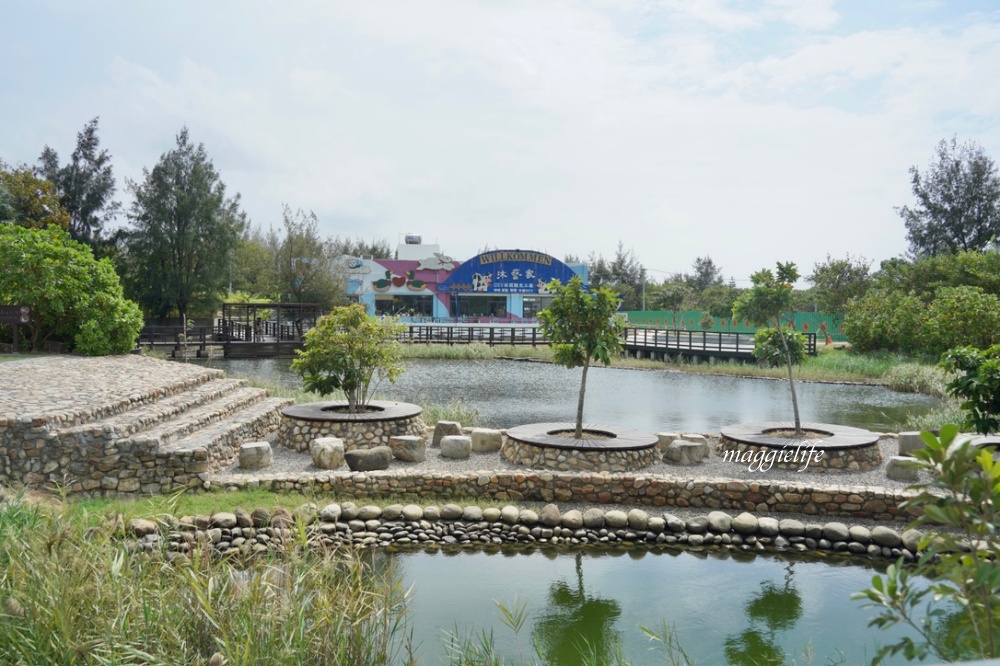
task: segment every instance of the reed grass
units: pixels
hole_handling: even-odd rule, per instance
[[[385,561],[353,555],[348,550],[325,554],[294,547],[240,563],[218,560],[195,548],[190,556],[168,562],[155,551],[147,556],[134,553],[111,524],[89,529],[61,512],[46,514],[17,501],[0,504],[0,637],[0,663],[32,665],[73,664],[295,664],[314,663],[362,665],[412,663],[402,603],[406,599],[397,574]],[[23,518],[34,510],[36,515],[26,522]]]
[[[907,362],[894,366],[887,373],[885,378],[886,386],[893,390],[901,392],[918,393],[943,397],[947,395],[946,386],[949,380],[947,373],[940,366],[914,363]]]
[[[477,408],[461,399],[457,398],[444,405],[430,402],[420,402],[423,409],[422,418],[425,424],[433,425],[440,421],[456,421],[466,427],[475,427],[486,425]]]

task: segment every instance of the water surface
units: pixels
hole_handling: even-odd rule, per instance
[[[585,407],[585,420],[590,423],[612,423],[650,432],[673,431],[714,432],[729,424],[791,419],[791,404],[787,381],[690,374],[667,370],[641,370],[594,367],[589,370]],[[502,429],[526,423],[575,420],[581,370],[543,363],[492,360],[411,360],[396,383],[379,385],[378,396],[400,401],[446,403],[459,399],[478,410],[486,423]],[[827,422],[885,432],[898,430],[909,413],[921,414],[940,406],[940,400],[927,396],[894,392],[882,387],[803,382],[795,382],[803,421]],[[290,387],[301,388],[301,380],[288,368],[289,361],[282,359],[212,361],[212,365],[239,377],[256,377]]]
[[[675,630],[680,645],[697,664],[810,663],[868,664],[882,641],[894,641],[904,634],[898,629],[883,632],[866,627],[875,613],[849,597],[870,585],[872,576],[884,566],[845,560],[681,551],[559,551],[524,553],[459,552],[454,554],[398,553],[391,555],[406,585],[413,587],[407,608],[422,664],[444,664],[449,633],[475,639],[478,631],[492,632],[497,648],[516,664],[529,659],[548,664],[580,664],[578,649],[585,636],[607,664],[619,641],[625,657],[631,664],[668,664],[660,645],[642,632],[641,627],[659,630],[664,622]],[[517,634],[503,624],[498,602],[510,609],[525,608],[527,621]],[[533,645],[537,641],[544,657],[538,660]]]

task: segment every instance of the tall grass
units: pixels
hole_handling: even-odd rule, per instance
[[[914,363],[902,363],[891,368],[886,374],[885,378],[886,386],[893,390],[901,392],[918,393],[943,397],[947,395],[946,386],[948,382],[947,373],[941,368],[935,365],[929,365]]]
[[[420,403],[423,409],[422,418],[425,424],[433,425],[440,421],[455,421],[466,427],[477,427],[485,424],[477,408],[460,399],[455,399],[444,405],[436,403],[426,402]]]
[[[322,555],[296,547],[248,561],[242,567],[210,557],[196,547],[191,556],[168,562],[156,552],[151,555],[134,554],[109,526],[87,529],[62,514],[43,515],[31,525],[16,517],[26,511],[19,502],[0,506],[0,524],[5,526],[0,550],[0,663],[33,665],[70,664],[192,664],[222,663],[232,666],[256,664],[366,664],[409,663],[402,590],[397,573],[380,562],[342,553]]]

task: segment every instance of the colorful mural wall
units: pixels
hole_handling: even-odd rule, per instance
[[[344,258],[349,278],[349,291],[374,315],[398,316],[405,321],[485,319],[490,321],[519,322],[531,318],[543,306],[548,293],[546,286],[553,278],[566,282],[578,274],[586,281],[586,265],[570,266],[544,253],[518,250],[498,250],[483,253],[464,262],[457,262],[438,252],[422,260],[403,260]]]

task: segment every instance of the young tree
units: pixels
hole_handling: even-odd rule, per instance
[[[793,374],[793,365],[805,359],[805,343],[801,334],[795,331],[788,332],[784,330],[783,316],[789,309],[792,299],[792,286],[799,276],[797,268],[793,262],[784,263],[778,262],[774,273],[769,269],[763,269],[751,275],[752,287],[739,296],[731,311],[737,320],[747,320],[756,326],[769,326],[756,333],[754,355],[759,359],[772,362],[777,358],[783,359],[786,364],[794,417],[795,437],[802,437],[802,430]]]
[[[0,224],[0,304],[26,305],[32,308],[30,323],[20,327],[30,349],[41,350],[47,341],[58,341],[77,353],[88,355],[124,354],[133,349],[143,322],[141,312],[136,304],[124,298],[117,274],[107,259],[97,261],[88,247],[71,240],[67,232],[53,228],[43,229],[29,229],[16,225]]]
[[[129,182],[128,187],[135,199],[128,214],[133,227],[126,235],[126,260],[131,292],[154,316],[164,317],[175,309],[185,323],[189,308],[215,308],[228,284],[230,259],[245,225],[245,216],[239,208],[239,195],[227,199],[224,185],[201,143],[196,147],[189,142],[187,129],[183,128],[176,140],[176,148],[164,154],[151,171],[144,169],[143,183]]]
[[[910,168],[912,190],[917,202],[915,207],[902,206],[895,210],[904,220],[911,252],[917,256],[932,256],[974,250],[983,250],[996,242],[1000,233],[1000,175],[993,160],[975,142],[958,143],[954,136],[950,142],[943,140],[937,146],[936,159],[923,176],[916,166]]]
[[[95,116],[77,136],[77,145],[68,163],[60,167],[58,153],[46,145],[39,159],[39,173],[55,186],[61,204],[70,216],[69,231],[73,239],[95,248],[100,244],[102,231],[106,223],[114,219],[121,207],[120,203],[113,200],[115,185],[110,155],[107,150],[99,150],[98,120]]]
[[[386,379],[393,383],[403,369],[400,344],[397,339],[403,327],[392,319],[377,319],[368,315],[363,305],[355,304],[334,308],[331,313],[319,319],[316,326],[305,334],[304,350],[299,351],[291,367],[302,378],[305,389],[326,396],[339,389],[345,393],[350,414],[357,413],[366,407],[379,383]]]
[[[12,222],[27,228],[43,229],[51,225],[64,229],[69,228],[70,216],[60,203],[54,187],[51,183],[34,175],[29,167],[23,166],[8,168],[0,162],[0,188],[3,192],[3,209],[0,221]]]
[[[587,376],[590,365],[595,360],[607,366],[622,347],[622,324],[614,316],[620,304],[619,297],[610,289],[604,287],[588,293],[581,279],[577,276],[564,286],[558,279],[548,283],[548,290],[555,295],[549,307],[538,313],[540,329],[553,348],[555,362],[568,368],[583,367],[577,408],[575,438],[581,439]]]

